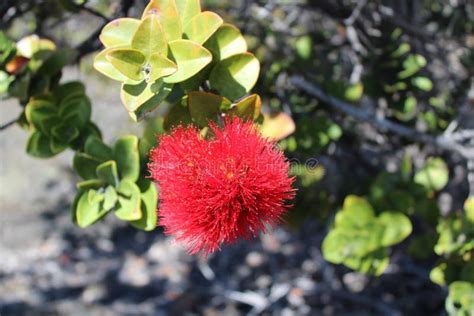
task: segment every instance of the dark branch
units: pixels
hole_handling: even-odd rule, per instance
[[[16,118],[2,125],[0,125],[0,131],[6,130],[8,128],[12,126],[16,123],[17,123],[18,119],[19,118]]]
[[[377,116],[373,113],[369,112],[333,97],[327,94],[319,87],[307,81],[303,77],[296,76],[291,78],[292,84],[296,87],[315,97],[329,105],[350,116],[358,120],[367,122],[379,129],[389,131],[398,135],[417,142],[428,144],[447,151],[456,152],[467,159],[474,159],[474,148],[469,148],[457,143],[455,139],[449,135],[443,135],[435,136],[423,133],[408,127]]]

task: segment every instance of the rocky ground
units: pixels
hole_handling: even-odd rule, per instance
[[[0,170],[0,315],[7,315],[260,315],[442,315],[445,291],[428,280],[429,267],[417,265],[395,254],[388,270],[381,278],[372,279],[329,264],[322,259],[320,245],[326,231],[316,223],[308,223],[297,232],[281,227],[253,241],[243,241],[208,258],[188,255],[159,229],[152,233],[139,232],[111,217],[89,229],[83,230],[72,225],[69,218],[69,207],[74,194],[75,177],[70,167],[72,155],[67,153],[46,161],[30,158],[24,152],[27,134],[16,126],[0,134],[1,165]],[[109,141],[118,135],[137,131],[130,123],[118,100],[118,86],[108,86],[94,78],[88,78],[88,92],[94,103],[94,117],[103,130],[105,139]],[[14,102],[2,102],[0,109],[2,121],[14,117],[17,107]],[[71,69],[66,77],[74,79],[80,76],[77,70]]]

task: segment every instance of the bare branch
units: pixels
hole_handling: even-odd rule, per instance
[[[0,125],[0,131],[6,130],[8,128],[14,125],[18,120],[18,118],[16,118],[2,125]]]
[[[303,78],[299,76],[291,77],[292,84],[296,87],[315,97],[333,107],[358,120],[367,122],[379,129],[389,131],[398,135],[414,141],[434,146],[447,151],[456,152],[467,159],[474,159],[474,148],[468,148],[456,142],[454,138],[449,135],[440,135],[436,136],[423,133],[408,127],[377,116],[373,113],[369,112],[326,94],[321,88],[307,81]]]

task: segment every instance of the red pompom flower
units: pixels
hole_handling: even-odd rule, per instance
[[[173,130],[171,134],[161,137],[159,146],[152,150],[149,168],[152,179],[158,183],[160,190],[160,204],[159,209],[160,223],[165,229],[165,233],[176,236],[177,240],[183,242],[191,254],[202,250],[207,254],[219,249],[221,244],[233,243],[239,238],[249,238],[261,231],[265,231],[265,226],[278,223],[288,208],[286,201],[293,199],[295,192],[292,186],[294,179],[288,176],[289,164],[282,152],[275,147],[275,143],[262,137],[253,123],[243,121],[237,118],[227,118],[222,128],[211,123],[211,137],[203,138],[196,127],[179,127]]]

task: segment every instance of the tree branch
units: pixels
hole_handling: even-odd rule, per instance
[[[303,77],[295,76],[290,79],[294,86],[313,96],[344,113],[360,121],[368,122],[375,127],[381,130],[386,130],[413,141],[430,145],[448,151],[455,152],[467,159],[474,159],[474,148],[469,148],[457,143],[455,139],[449,135],[440,135],[436,136],[423,133],[408,127],[377,116],[373,113],[361,109],[327,94],[319,87],[307,81]]]
[[[14,125],[18,120],[18,118],[16,118],[2,125],[0,125],[0,131],[6,130],[8,128]]]

